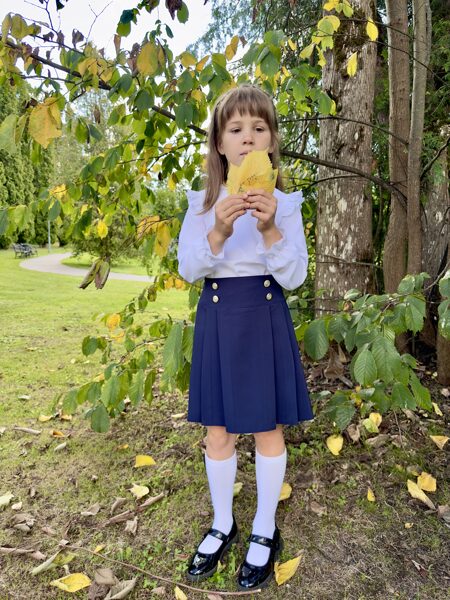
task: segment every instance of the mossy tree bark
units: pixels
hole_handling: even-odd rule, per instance
[[[321,166],[319,170],[319,180],[329,177],[335,177],[330,181],[319,184],[318,195],[315,288],[326,290],[324,295],[316,300],[316,316],[336,308],[337,301],[349,288],[357,288],[364,292],[372,291],[373,279],[372,214],[372,202],[370,184],[364,179]],[[373,0],[358,0],[352,3],[354,10],[354,20],[343,20],[333,49],[327,50],[327,63],[323,70],[323,89],[336,101],[338,116],[361,122],[351,122],[329,119],[322,122],[320,129],[319,154],[320,158],[354,166],[365,172],[372,172],[372,128],[361,123],[372,121],[376,64],[376,45],[368,40],[365,30],[365,21],[368,17],[375,18],[375,5]],[[347,61],[354,52],[358,52],[358,69],[354,78],[347,75]]]

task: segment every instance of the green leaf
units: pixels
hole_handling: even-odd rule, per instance
[[[407,387],[402,383],[396,382],[392,389],[392,408],[407,408],[413,411],[416,407],[416,402],[413,396]]]
[[[152,401],[153,397],[153,391],[152,387],[155,381],[156,377],[156,373],[153,369],[147,375],[145,381],[144,391],[144,395],[146,402],[150,405]]]
[[[82,346],[82,351],[85,356],[91,355],[92,354],[96,351],[98,346],[97,343],[97,338],[95,337],[88,336],[83,339]]]
[[[175,376],[176,373],[181,366],[183,361],[182,342],[182,324],[177,321],[172,327],[167,338],[163,351],[163,363],[165,371],[169,376]]]
[[[426,307],[425,300],[414,296],[409,296],[406,302],[406,306],[405,319],[408,329],[415,333],[416,333],[422,329],[426,311]]]
[[[116,375],[112,375],[109,379],[104,382],[102,389],[102,401],[103,405],[107,407],[111,406],[115,406],[117,401],[120,388],[120,383],[119,379]]]
[[[354,364],[354,375],[356,380],[362,385],[367,386],[373,384],[373,383],[377,376],[377,368],[375,360],[371,352],[368,348],[366,348],[360,352],[360,353]]]
[[[439,290],[441,295],[445,298],[449,298],[450,296],[450,270],[448,270],[440,280],[439,283]]]
[[[143,397],[144,393],[144,370],[139,370],[135,375],[132,383],[129,389],[128,394],[132,404],[135,406],[140,403]]]
[[[194,331],[194,326],[188,325],[183,328],[182,347],[183,355],[186,361],[190,363],[192,358],[193,343]]]
[[[175,108],[175,112],[176,122],[179,128],[182,129],[186,128],[192,121],[193,115],[193,108],[191,104],[186,101]]]
[[[336,423],[336,425],[341,431],[347,427],[355,413],[355,407],[353,403],[345,393],[338,391],[333,396],[327,403],[324,411],[330,419]]]
[[[185,93],[189,92],[193,89],[194,81],[192,76],[190,72],[186,70],[185,70],[178,79],[178,88],[180,92]]]
[[[392,401],[390,397],[386,395],[385,391],[385,387],[383,383],[375,383],[375,390],[370,399],[376,409],[382,414],[386,413],[390,409]]]
[[[91,426],[93,430],[99,433],[103,433],[108,431],[110,427],[110,419],[107,411],[105,407],[101,402],[94,409],[90,415],[91,421]]]
[[[386,338],[379,335],[374,341],[371,348],[373,356],[374,357],[379,378],[388,383],[392,382],[394,378],[392,367],[393,361],[400,361],[400,356],[393,343]]]
[[[61,211],[61,206],[60,201],[56,199],[53,203],[48,213],[48,220],[53,221],[58,217]]]
[[[177,12],[177,17],[179,22],[182,23],[186,23],[189,17],[189,11],[187,6],[185,2],[183,2],[181,7]]]
[[[269,52],[263,59],[260,64],[261,71],[267,76],[272,77],[277,73],[280,67],[279,60],[275,57],[273,53],[269,51]]]
[[[0,149],[10,154],[15,154],[17,150],[15,139],[15,135],[17,120],[17,115],[13,114],[9,114],[0,125]]]
[[[450,339],[450,300],[448,299],[440,303],[438,307],[439,320],[438,327],[440,335],[446,339]],[[0,217],[0,225],[1,223],[1,215]],[[0,227],[0,233],[1,231],[1,225]]]
[[[75,414],[77,407],[77,396],[78,392],[77,389],[71,389],[67,394],[64,399],[63,404],[63,412],[66,414]]]
[[[418,378],[415,373],[411,369],[410,376],[410,385],[415,399],[419,407],[425,410],[432,411],[433,409],[430,392],[427,388],[423,386]]]
[[[134,102],[134,106],[140,111],[142,111],[151,108],[153,104],[153,98],[146,89],[141,89],[136,96]]]
[[[318,360],[324,356],[328,350],[329,344],[326,332],[325,323],[323,319],[316,319],[309,324],[304,335],[304,344],[306,353],[315,360]]]
[[[333,100],[324,92],[322,92],[319,97],[318,107],[321,114],[327,115],[331,113],[333,104]]]
[[[407,274],[401,281],[398,286],[398,293],[401,294],[410,294],[414,292],[415,288],[415,279],[413,275]]]
[[[338,342],[342,342],[349,326],[349,322],[339,313],[331,318],[328,324],[328,333],[334,340]]]

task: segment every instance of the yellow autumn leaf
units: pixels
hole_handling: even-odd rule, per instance
[[[156,237],[154,249],[157,255],[162,258],[167,255],[168,248],[171,240],[170,230],[166,222],[162,222],[158,224],[156,232]]]
[[[446,443],[447,443],[449,439],[447,436],[437,435],[430,435],[430,437],[435,444],[441,449],[443,449]]]
[[[376,412],[372,412],[369,414],[369,418],[377,427],[378,428],[382,421],[382,417],[380,413]]]
[[[323,9],[329,11],[334,10],[339,3],[340,0],[331,0],[324,4]]]
[[[139,499],[143,497],[149,493],[149,488],[146,486],[138,485],[133,483],[133,487],[128,490],[138,499]]]
[[[420,489],[425,491],[432,492],[436,492],[436,479],[430,474],[426,472],[422,472],[417,479],[417,484]]]
[[[54,416],[49,416],[41,414],[38,418],[38,421],[41,422],[46,422],[54,418],[52,417]]]
[[[311,55],[314,49],[315,45],[316,44],[312,43],[307,46],[300,52],[299,57],[302,59],[309,58]]]
[[[234,482],[233,493],[233,497],[237,496],[240,492],[242,488],[243,485],[242,482],[236,482],[235,484]]]
[[[290,484],[286,482],[284,482],[282,486],[281,492],[280,494],[279,501],[287,499],[291,496],[292,490],[292,488]]]
[[[201,90],[197,89],[191,92],[191,97],[195,99],[197,103],[199,103],[203,101],[205,97],[203,92]]]
[[[297,49],[297,45],[294,41],[289,38],[288,40],[288,44],[290,48],[292,51],[296,51]]]
[[[176,600],[187,600],[187,597],[185,593],[177,586],[176,586],[174,590]]]
[[[112,330],[116,329],[119,325],[121,320],[121,316],[117,313],[113,313],[108,316],[106,320],[106,326],[111,330]]]
[[[443,416],[443,414],[439,407],[437,403],[433,402],[432,401],[432,405],[435,413],[439,416]]]
[[[200,72],[201,72],[211,56],[207,55],[199,61],[196,65],[196,70]]]
[[[321,48],[317,46],[316,45],[318,56],[318,62],[319,66],[324,67],[326,64],[326,60],[323,52]]]
[[[234,194],[255,189],[263,189],[271,193],[274,191],[278,174],[278,170],[272,168],[272,164],[268,155],[267,150],[255,150],[248,153],[244,158],[240,166],[230,163],[229,168],[227,183],[226,183],[229,194]]]
[[[159,67],[158,49],[156,45],[151,42],[147,42],[142,48],[138,56],[136,64],[138,69],[141,74],[149,76],[153,76],[157,71]]]
[[[10,502],[14,496],[11,492],[8,492],[7,494],[0,496],[0,508],[4,507],[9,505]]]
[[[413,523],[411,522],[405,522],[404,525],[405,528],[408,529],[413,527]]]
[[[85,574],[81,573],[74,573],[52,581],[51,580],[50,584],[66,592],[74,593],[78,591],[91,585],[91,580]]]
[[[302,555],[283,563],[275,562],[275,577],[276,581],[279,586],[283,584],[293,576],[297,570],[301,560]]]
[[[431,500],[419,487],[415,482],[408,478],[407,483],[407,487],[409,492],[412,497],[421,501],[425,504],[431,509],[435,510],[435,506]]]
[[[104,221],[103,220],[99,220],[97,224],[97,234],[99,238],[103,239],[107,236],[108,232],[108,227]]]
[[[129,444],[126,443],[126,444],[119,445],[117,448],[119,450],[125,450],[129,448]]]
[[[151,456],[147,455],[137,455],[135,459],[135,468],[154,465],[156,464],[156,462]]]
[[[230,61],[235,55],[238,47],[239,41],[239,36],[235,35],[227,46],[225,50],[225,55],[228,61]]]
[[[197,61],[195,57],[190,53],[186,51],[180,55],[180,61],[182,65],[186,68],[190,67],[195,65]]]
[[[378,36],[378,29],[370,16],[368,20],[366,27],[366,31],[371,41],[373,41],[377,40]]]
[[[87,73],[93,75],[97,75],[97,59],[93,57],[89,57],[79,62],[76,68],[82,77]]]
[[[367,500],[370,502],[375,502],[376,500],[373,490],[369,487],[367,491]]]
[[[347,65],[347,72],[350,77],[352,77],[356,74],[357,70],[357,52],[354,52],[350,57],[348,60]]]
[[[104,544],[100,544],[95,547],[93,551],[95,553],[99,553],[107,546]]]
[[[147,235],[155,230],[154,224],[160,221],[160,217],[157,215],[149,216],[145,217],[138,223],[137,230],[137,234],[136,236],[138,240]]]
[[[171,174],[168,179],[168,186],[169,190],[174,191],[175,191],[177,182],[173,175]]]
[[[61,130],[62,126],[60,110],[58,106],[56,98],[52,96],[45,99],[44,102],[39,104],[32,109],[29,120],[29,132],[35,141],[45,148],[47,148],[51,140],[61,136]]]
[[[56,186],[49,190],[50,194],[54,197],[61,201],[63,201],[65,198],[67,191],[67,187],[65,184],[61,184],[57,186]]]
[[[62,438],[67,436],[62,432],[58,430],[53,430],[52,429],[51,434],[53,437]]]
[[[343,446],[343,436],[340,434],[334,434],[329,436],[326,440],[326,444],[328,448],[333,455],[339,455],[340,452]]]

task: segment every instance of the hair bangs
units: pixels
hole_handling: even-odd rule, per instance
[[[242,116],[248,114],[253,117],[257,117],[263,119],[275,132],[278,128],[274,113],[272,101],[265,93],[258,89],[255,89],[249,86],[243,86],[224,98],[222,104],[219,108],[218,121],[219,131],[223,131],[226,124],[236,112]]]

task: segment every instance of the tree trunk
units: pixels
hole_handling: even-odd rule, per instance
[[[357,288],[363,292],[372,291],[373,283],[372,208],[370,185],[360,177],[346,177],[344,172],[319,166],[319,178],[344,176],[319,185],[318,195],[315,290],[325,289],[325,296],[316,299],[316,311],[318,315],[336,308],[336,300],[351,288]],[[372,121],[376,62],[376,44],[368,41],[364,22],[354,22],[343,18],[333,49],[326,52],[327,63],[323,70],[323,89],[336,101],[336,111],[339,116],[366,122]],[[352,165],[370,173],[372,166],[372,128],[359,123],[328,119],[322,122],[320,128],[319,154],[321,158]],[[352,3],[357,18],[362,19],[375,16],[374,0],[357,0]],[[353,52],[358,52],[358,70],[354,78],[347,75],[347,61]]]
[[[385,290],[388,293],[396,291],[399,283],[406,273],[407,257],[407,223],[406,200],[401,197],[407,198],[408,175],[408,150],[406,142],[409,136],[410,116],[409,100],[410,82],[409,70],[408,17],[408,0],[386,0],[386,5],[388,20],[388,53],[389,75],[389,130],[398,137],[389,136],[389,171],[391,183],[397,187],[400,192],[391,195],[390,217],[384,247],[383,267]],[[400,142],[401,138],[405,143]]]
[[[427,81],[427,68],[430,56],[429,37],[431,24],[429,4],[429,0],[413,0],[414,46],[412,105],[411,103],[411,122],[409,138],[408,169],[408,211],[407,215],[408,231],[408,262],[407,269],[408,273],[420,273],[422,265],[422,233],[420,213],[420,187],[421,157],[423,138],[426,87]]]

